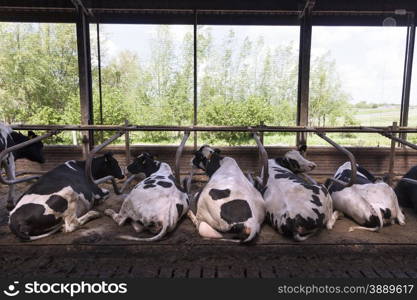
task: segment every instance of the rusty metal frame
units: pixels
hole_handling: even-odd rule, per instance
[[[222,132],[226,131],[233,132],[288,132],[303,132],[316,133],[317,131],[329,133],[350,132],[372,133],[376,132],[399,133],[405,132],[410,133],[417,133],[417,127],[399,127],[396,129],[391,129],[390,127],[378,126],[373,127],[359,126],[324,127],[294,126],[268,126],[264,125],[256,126],[163,126],[127,125],[34,125],[20,124],[18,125],[11,125],[10,127],[15,130],[49,130],[72,131],[84,131],[88,130],[105,131],[173,131]]]
[[[119,195],[122,193],[121,192],[118,187],[114,177],[110,175],[96,180],[93,178],[92,171],[92,161],[95,155],[100,151],[111,143],[115,140],[120,137],[126,133],[126,131],[119,131],[111,137],[101,144],[97,146],[92,150],[90,152],[87,157],[85,167],[85,171],[86,177],[90,180],[95,184],[100,184],[102,183],[110,180],[112,183],[115,194]]]
[[[415,150],[417,150],[417,145],[413,144],[402,138],[398,137],[393,134],[395,134],[396,122],[394,122],[392,126],[390,128],[395,129],[391,131],[393,132],[388,132],[387,130],[381,131],[376,130],[372,128],[366,128],[369,129],[373,129],[375,133],[376,132],[387,138],[391,139],[393,142],[397,142],[403,145],[403,146],[407,146]],[[404,181],[413,184],[417,185],[417,180],[415,180],[408,178],[402,178],[401,181]],[[391,167],[391,160],[390,162],[390,168],[389,173],[390,181],[390,185],[392,184],[393,172],[393,164]],[[391,157],[395,156],[395,143],[392,143],[394,146],[391,147]],[[392,165],[393,163],[393,159],[391,159],[392,161]]]
[[[328,138],[324,132],[316,132],[316,134],[334,147],[339,151],[345,154],[348,158],[351,164],[351,175],[350,179],[348,183],[338,180],[334,178],[328,178],[332,181],[340,184],[346,187],[350,187],[351,186],[356,182],[357,172],[357,167],[356,160],[353,154],[345,148],[341,146],[329,138],[329,136]]]
[[[0,153],[0,164],[5,158],[8,153],[18,150],[30,145],[38,142],[42,140],[50,137],[60,132],[59,130],[53,130],[41,136],[39,136],[24,142],[5,149]],[[13,185],[19,183],[26,182],[34,179],[38,179],[42,175],[34,175],[21,178],[12,180],[7,179],[3,177],[2,173],[0,173],[0,182],[6,185]],[[26,174],[32,173],[30,172],[26,172]]]
[[[269,177],[268,155],[264,146],[260,139],[259,135],[256,132],[252,135],[255,140],[258,147],[259,153],[262,163],[260,174],[262,174],[262,188],[266,187]],[[262,171],[263,168],[263,173]]]

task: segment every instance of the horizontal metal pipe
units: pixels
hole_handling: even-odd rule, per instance
[[[349,151],[343,147],[336,143],[325,135],[324,133],[320,132],[316,132],[316,134],[334,147],[339,151],[345,154],[349,158],[351,165],[351,175],[350,179],[348,183],[338,180],[334,178],[329,179],[340,184],[344,186],[349,187],[353,185],[356,182],[357,170],[356,160],[353,154]]]
[[[391,133],[395,133],[395,131],[388,132],[388,130],[384,131],[379,131],[374,128],[368,127],[366,127],[367,130],[371,130],[372,132],[376,132],[390,139],[400,143],[409,147],[415,150],[417,150],[417,145],[414,144],[409,142],[406,140],[392,135]]]
[[[412,179],[408,178],[401,178],[400,180],[404,182],[406,182],[412,184],[417,185],[417,180]]]
[[[121,125],[29,125],[21,124],[19,125],[11,125],[12,129],[17,130],[38,130],[83,131],[87,130],[106,131],[195,131],[218,132],[222,131],[237,132],[304,132],[309,132],[314,133],[318,131],[329,133],[347,132],[366,133],[399,133],[403,132],[412,133],[417,133],[417,127],[398,127],[396,130],[389,127],[373,127],[355,126],[333,127],[318,127],[296,126],[147,126],[131,125],[127,126]]]

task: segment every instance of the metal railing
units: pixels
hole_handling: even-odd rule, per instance
[[[331,180],[345,186],[350,186],[356,181],[357,171],[356,159],[352,153],[326,136],[326,133],[344,133],[349,132],[372,133],[377,133],[416,150],[417,150],[417,145],[411,143],[393,135],[397,133],[417,133],[417,127],[399,127],[395,126],[383,127],[350,126],[334,127],[283,126],[267,126],[263,125],[257,126],[146,126],[132,125],[127,122],[123,125],[27,125],[23,124],[10,126],[16,130],[52,130],[55,134],[59,131],[66,131],[70,130],[81,131],[89,130],[104,131],[119,131],[115,135],[100,145],[95,147],[89,154],[86,160],[86,175],[94,182],[98,184],[106,181],[111,180],[116,193],[120,193],[127,186],[126,181],[121,191],[118,189],[114,179],[109,176],[100,179],[94,180],[91,173],[91,165],[93,156],[99,151],[121,136],[131,131],[182,131],[185,133],[182,141],[177,150],[175,160],[175,168],[174,170],[177,183],[180,184],[180,159],[186,142],[191,132],[226,132],[247,132],[252,133],[258,147],[264,171],[262,183],[265,187],[268,179],[268,158],[267,153],[259,137],[259,133],[270,132],[299,132],[312,133],[316,134],[348,157],[351,164],[351,177],[348,183],[332,178]],[[18,179],[15,183],[38,178],[40,176],[34,176],[29,179]],[[12,184],[5,180],[0,175],[0,182],[7,184]],[[49,133],[46,136],[38,137],[43,139],[53,134]],[[127,140],[126,147],[130,147],[130,143]],[[8,147],[9,152],[14,150]],[[134,179],[130,178],[127,181]]]
[[[357,173],[357,167],[356,160],[353,154],[345,148],[341,146],[328,137],[326,135],[324,132],[316,132],[316,134],[334,147],[339,151],[341,152],[347,156],[350,162],[351,166],[351,175],[348,183],[345,182],[331,177],[329,179],[332,181],[342,185],[342,186],[349,187],[353,185],[356,181]]]
[[[8,154],[14,151],[16,151],[23,148],[55,135],[61,131],[58,130],[52,130],[41,136],[36,137],[24,142],[5,149],[0,153],[0,164],[5,158]],[[32,180],[37,179],[42,176],[41,175],[37,175],[27,176],[25,177],[12,180],[4,178],[2,173],[0,173],[0,182],[6,185],[13,185],[19,183],[26,182]],[[30,174],[34,172],[25,172],[26,174]]]

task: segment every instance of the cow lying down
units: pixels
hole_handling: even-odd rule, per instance
[[[72,232],[89,221],[100,216],[99,212],[91,210],[95,202],[108,196],[109,192],[99,187],[86,177],[85,172],[85,161],[69,161],[58,166],[45,174],[22,195],[14,209],[10,212],[9,226],[11,231],[22,241],[30,241],[46,237],[62,229],[65,232]],[[92,164],[92,174],[95,179],[101,178],[110,175],[120,179],[124,177],[116,159],[113,158],[111,152],[93,159]]]
[[[213,149],[204,144],[196,153],[192,162],[194,166],[205,171],[210,178],[207,184],[202,190],[197,198],[197,211],[195,216],[190,209],[188,215],[196,227],[201,236],[207,238],[220,239],[238,242],[249,242],[256,236],[259,231],[265,215],[264,201],[261,195],[245,176],[233,158],[221,156],[219,149]]]
[[[390,186],[381,180],[377,179],[363,167],[358,166],[357,171],[357,181],[350,187],[345,187],[330,180],[326,182],[333,201],[334,208],[339,211],[350,217],[360,225],[349,228],[349,232],[358,229],[372,231],[377,231],[385,225],[398,223],[401,225],[405,225],[405,218],[399,206],[396,194]],[[334,178],[348,183],[351,175],[351,167],[350,162],[345,162],[336,172]]]
[[[332,229],[334,224],[338,217],[338,213],[333,211],[332,199],[325,186],[310,183],[298,175],[302,173],[310,171],[317,166],[312,162],[305,159],[300,152],[306,151],[306,146],[301,146],[300,151],[294,150],[287,152],[283,158],[268,159],[269,173],[268,183],[262,195],[265,200],[266,212],[266,219],[268,223],[283,235],[294,238],[297,241],[302,241],[313,235],[322,228]]]
[[[123,239],[139,241],[155,241],[160,239],[167,233],[175,229],[177,223],[187,211],[189,206],[189,198],[183,189],[177,185],[170,166],[166,163],[155,160],[153,156],[148,153],[141,153],[127,169],[130,173],[135,174],[144,173],[146,178],[142,181],[128,194],[123,203],[118,214],[111,209],[106,209],[105,214],[111,217],[120,226],[124,224],[129,219],[134,230],[139,233],[146,229],[155,235],[150,238],[142,238],[124,235],[119,237]]]
[[[403,181],[399,181],[397,185],[394,190],[398,198],[399,202],[399,203],[402,207],[406,207],[413,208],[416,213],[417,211],[417,185]],[[403,177],[403,178],[407,178],[417,180],[417,166],[413,166]]]

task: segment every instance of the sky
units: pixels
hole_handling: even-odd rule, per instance
[[[371,103],[389,103],[400,104],[405,50],[406,27],[326,27],[314,26],[312,34],[312,60],[317,56],[328,53],[336,64],[336,69],[344,90],[350,94],[352,104],[364,100]],[[141,59],[146,61],[150,54],[149,42],[155,35],[157,25],[102,25],[101,29],[108,35],[106,50],[111,57],[126,49],[137,53]],[[214,40],[220,42],[231,28],[235,31],[237,39],[242,41],[247,35],[253,40],[262,35],[266,45],[271,47],[293,43],[298,50],[299,38],[299,26],[211,26]],[[170,25],[175,42],[180,44],[184,36],[188,32],[192,33],[192,25]],[[411,104],[417,105],[417,57],[414,61],[415,73],[412,83],[412,91]]]

